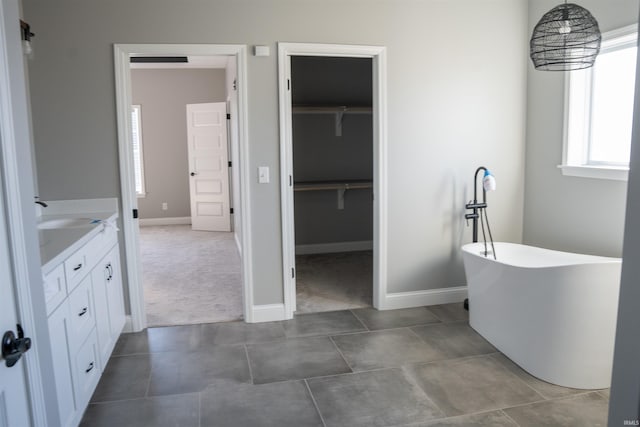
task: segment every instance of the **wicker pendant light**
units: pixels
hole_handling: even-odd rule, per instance
[[[536,69],[551,71],[566,71],[582,69],[592,67],[600,50],[601,40],[601,35],[597,21],[588,10],[576,4],[570,3],[565,3],[555,7],[545,14],[535,27],[530,42],[530,56]]]

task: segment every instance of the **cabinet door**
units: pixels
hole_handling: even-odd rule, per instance
[[[60,419],[60,425],[64,427],[73,425],[78,406],[71,372],[69,345],[70,337],[70,315],[68,303],[65,300],[49,317],[48,322],[51,345],[54,373]]]
[[[106,285],[109,271],[102,259],[92,271],[92,277],[94,302],[96,317],[96,332],[98,344],[98,352],[102,368],[105,368],[112,348],[114,344],[111,335],[111,331],[109,321],[109,313],[107,291]]]
[[[119,247],[117,244],[107,256],[108,262],[107,266],[110,270],[110,275],[107,281],[107,296],[109,311],[110,327],[112,337],[115,343],[122,332],[125,322],[125,316],[123,294],[122,278],[120,264]]]
[[[92,272],[92,277],[94,288],[94,295],[96,311],[96,317],[97,335],[101,365],[105,367],[112,351],[125,323],[122,285],[120,269],[118,244],[98,263]]]

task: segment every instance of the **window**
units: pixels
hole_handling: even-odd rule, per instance
[[[623,180],[627,180],[632,131],[637,45],[637,24],[603,34],[602,46],[594,66],[590,69],[568,72],[566,79],[565,128],[564,155],[562,169],[565,175]]]
[[[143,149],[142,146],[141,119],[141,114],[140,105],[132,105],[131,117],[132,129],[132,145],[134,166],[135,186],[136,193],[138,197],[145,197],[146,195],[144,181]]]

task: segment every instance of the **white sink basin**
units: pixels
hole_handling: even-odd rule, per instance
[[[76,228],[89,227],[94,225],[92,218],[58,218],[56,219],[48,219],[41,221],[38,225],[38,229],[47,229],[70,228]]]

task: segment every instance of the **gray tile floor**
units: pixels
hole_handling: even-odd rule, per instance
[[[458,304],[379,312],[369,308],[301,315],[290,321],[251,325],[239,322],[156,328],[121,337],[82,421],[82,426],[116,426],[120,427],[167,426],[201,427],[226,426],[242,427],[259,426],[295,427],[314,426],[521,426],[605,426],[608,403],[607,391],[576,390],[560,387],[535,379],[500,353],[468,326],[467,313]]]

